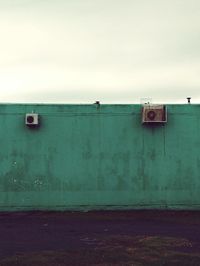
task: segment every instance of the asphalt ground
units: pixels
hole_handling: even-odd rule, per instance
[[[58,250],[76,250],[80,248],[91,248],[97,246],[100,238],[111,236],[162,236],[186,238],[194,244],[190,250],[200,252],[200,212],[196,211],[98,211],[94,212],[8,212],[4,212],[0,213],[0,258],[2,258],[28,252],[32,252]]]

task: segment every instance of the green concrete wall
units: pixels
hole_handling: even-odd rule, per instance
[[[167,105],[168,113],[168,124],[148,127],[141,124],[141,105],[103,105],[99,108],[95,105],[48,105],[0,104],[0,210],[35,210],[46,209],[51,210],[108,209],[159,208],[200,209],[200,105]],[[41,115],[41,126],[36,129],[30,129],[25,124],[25,114],[33,111]]]

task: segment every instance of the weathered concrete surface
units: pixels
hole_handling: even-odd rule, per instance
[[[200,209],[200,201],[200,105],[168,105],[168,124],[148,127],[141,124],[141,105],[86,105],[46,105],[0,104],[0,210],[47,210],[110,209],[159,208]],[[31,113],[32,111],[40,114],[41,126],[36,129],[27,128],[24,122],[26,113]]]
[[[99,244],[99,241],[105,237],[112,236],[164,236],[185,238],[192,242],[191,252],[200,251],[200,212],[178,212],[156,211],[130,211],[120,212],[103,212],[75,213],[65,212],[61,213],[51,212],[5,213],[0,213],[0,258],[14,255],[20,253],[50,250],[73,250],[81,248],[93,248]]]

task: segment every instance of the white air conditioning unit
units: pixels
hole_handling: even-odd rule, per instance
[[[28,126],[38,126],[39,124],[39,115],[35,113],[29,113],[27,114],[26,115],[25,120],[25,124]]]
[[[166,123],[167,121],[167,110],[165,105],[154,105],[146,104],[143,106],[142,113],[142,123]]]

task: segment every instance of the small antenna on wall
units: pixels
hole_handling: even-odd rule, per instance
[[[191,97],[187,97],[188,104],[192,103],[191,102]]]
[[[140,103],[143,105],[148,104],[152,104],[152,98],[146,97],[144,98],[140,98]]]

